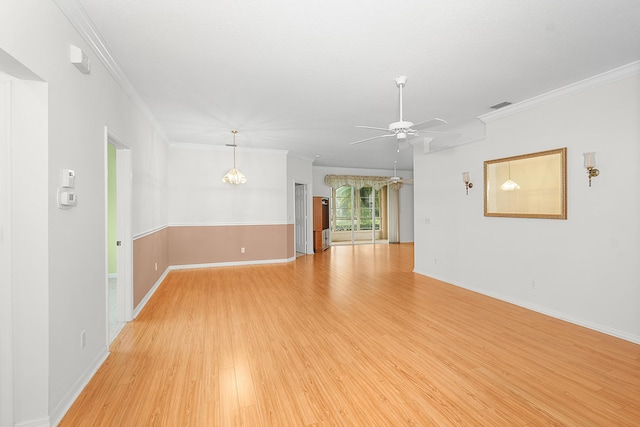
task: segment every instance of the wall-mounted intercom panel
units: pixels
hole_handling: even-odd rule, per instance
[[[57,204],[59,209],[69,209],[77,205],[77,195],[73,189],[75,188],[75,171],[71,169],[62,169],[60,177],[60,187],[57,192]]]
[[[78,197],[76,193],[71,190],[64,189],[63,187],[58,190],[58,207],[61,209],[69,209],[77,205],[77,199]]]

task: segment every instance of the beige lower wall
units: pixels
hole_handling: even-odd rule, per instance
[[[168,241],[169,229],[165,228],[157,231],[134,240],[133,245],[133,291],[134,309],[138,305],[149,292],[161,276],[169,266],[169,250]]]
[[[211,226],[190,226],[170,227],[169,232],[170,264],[175,266],[180,265],[259,261],[270,260],[287,259],[294,256],[293,240],[289,236],[293,234],[293,224],[284,224],[282,225]],[[245,252],[241,253],[241,248],[245,248]]]
[[[178,226],[165,228],[136,239],[133,244],[134,279],[134,308],[143,300],[169,266],[261,261],[290,259],[295,257],[294,224],[289,224],[277,225],[217,226]],[[245,247],[245,253],[241,252],[241,247]]]

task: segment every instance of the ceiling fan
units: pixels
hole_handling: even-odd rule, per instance
[[[403,99],[402,101],[403,89],[407,80],[407,76],[399,76],[394,79],[399,90],[399,121],[391,123],[388,128],[384,128],[368,126],[356,126],[357,128],[370,129],[386,132],[384,134],[349,143],[352,145],[358,144],[380,138],[391,137],[396,137],[398,143],[405,141],[408,136],[415,138],[421,135],[428,135],[436,137],[441,137],[456,138],[461,135],[457,133],[430,131],[423,130],[448,123],[444,119],[435,118],[421,122],[415,123],[409,121],[405,121],[403,117]]]
[[[398,176],[396,169],[397,161],[394,161],[394,175],[388,179],[387,184],[393,184],[397,183],[408,184],[413,184],[415,180],[411,179],[405,178]]]

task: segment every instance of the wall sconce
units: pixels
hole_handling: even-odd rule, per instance
[[[470,179],[469,172],[465,171],[466,172],[462,172],[463,180],[464,184],[465,182],[466,195],[468,195],[468,190],[471,188],[473,188],[473,184],[470,181]]]
[[[595,168],[596,163],[595,158],[595,152],[587,152],[583,153],[584,157],[584,165],[587,170],[588,177],[589,183],[589,187],[591,187],[591,181],[592,177],[597,177],[599,174],[599,170]]]

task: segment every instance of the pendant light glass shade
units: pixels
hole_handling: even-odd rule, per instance
[[[503,191],[511,191],[518,190],[521,188],[520,187],[516,182],[511,180],[510,173],[510,161],[508,164],[509,169],[508,176],[508,180],[503,183],[499,188]]]
[[[515,182],[510,179],[506,181],[500,186],[500,190],[507,191],[512,191],[520,189],[520,186]]]
[[[232,130],[233,138],[233,149],[234,155],[233,168],[228,171],[225,175],[222,180],[224,183],[233,184],[242,184],[246,183],[246,178],[236,167],[236,145],[235,136],[238,131],[236,130]]]

